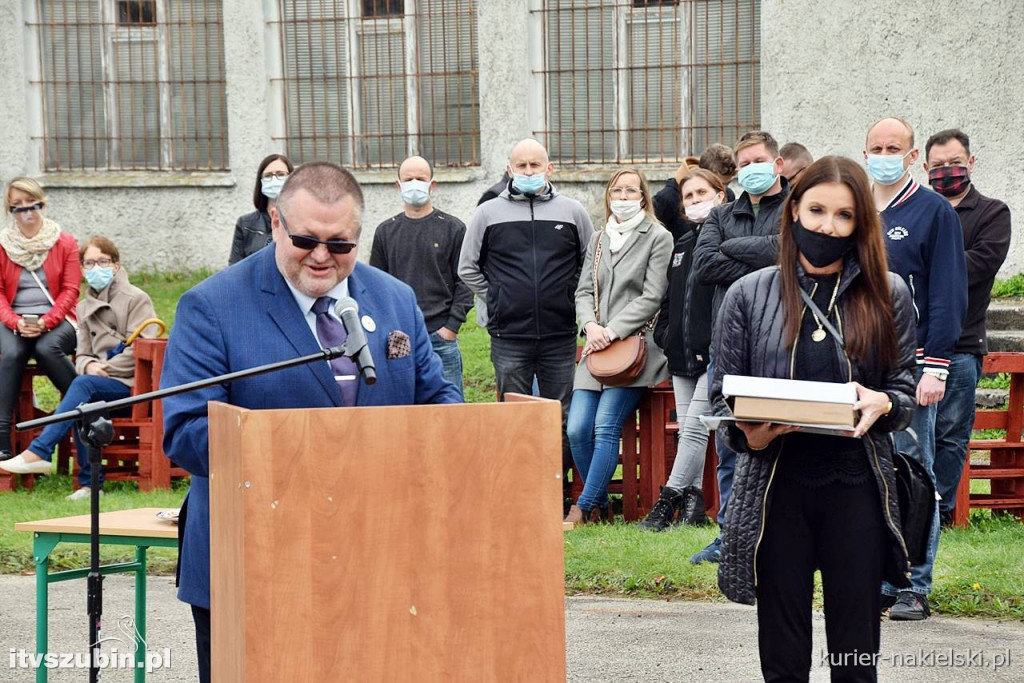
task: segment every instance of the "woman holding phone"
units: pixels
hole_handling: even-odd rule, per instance
[[[73,312],[78,301],[81,276],[77,243],[73,236],[63,232],[58,224],[45,216],[47,201],[40,185],[31,178],[19,177],[10,181],[4,192],[4,211],[9,220],[0,232],[0,373],[0,462],[12,458],[11,428],[12,416],[26,365],[32,357],[63,395],[77,374],[67,355],[74,352],[76,341]]]

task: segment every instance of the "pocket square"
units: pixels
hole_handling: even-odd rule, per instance
[[[403,358],[409,356],[411,352],[410,338],[407,334],[399,330],[395,330],[389,334],[387,344],[387,358],[392,359]]]

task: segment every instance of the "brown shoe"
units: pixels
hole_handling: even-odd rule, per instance
[[[564,523],[571,523],[577,526],[582,525],[585,521],[585,516],[581,508],[574,504],[570,508],[568,513],[563,520]]]

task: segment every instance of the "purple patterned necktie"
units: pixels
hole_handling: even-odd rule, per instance
[[[317,299],[312,308],[316,316],[316,326],[317,336],[323,349],[339,346],[345,342],[347,336],[344,326],[328,313],[336,302],[333,298],[325,296]],[[342,393],[343,404],[347,406],[354,406],[356,402],[358,371],[353,361],[347,357],[340,357],[330,361],[331,369]]]

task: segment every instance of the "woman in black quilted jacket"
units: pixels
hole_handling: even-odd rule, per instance
[[[781,221],[779,265],[742,277],[727,291],[714,337],[715,372],[711,393],[714,414],[730,414],[722,394],[722,378],[728,374],[855,384],[860,417],[852,437],[805,433],[780,424],[738,422],[723,428],[725,440],[738,452],[736,476],[725,526],[718,584],[731,600],[758,604],[759,650],[765,681],[807,681],[812,660],[812,602],[814,570],[821,570],[832,681],[875,681],[874,653],[879,651],[880,584],[883,578],[906,586],[909,563],[900,529],[889,432],[908,426],[914,405],[915,322],[910,295],[902,281],[888,272],[879,219],[864,171],[850,159],[827,156],[807,168],[786,201]],[[800,289],[808,294],[821,313],[803,303]]]

